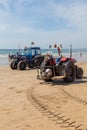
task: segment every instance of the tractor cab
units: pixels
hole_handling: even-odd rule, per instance
[[[39,55],[41,55],[41,51],[40,47],[32,47],[28,48],[25,48],[24,51],[22,55],[25,56],[31,60],[32,59],[36,56]]]

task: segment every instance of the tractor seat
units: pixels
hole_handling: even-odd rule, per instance
[[[59,64],[61,60],[61,57],[59,57],[55,60],[56,64]]]

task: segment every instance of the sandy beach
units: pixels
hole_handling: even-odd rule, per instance
[[[15,70],[11,70],[9,66],[0,66],[0,130],[87,130],[87,78],[87,62],[81,62],[77,63],[82,67],[84,71],[84,75],[82,79],[77,80],[77,79],[72,83],[64,83],[61,78],[57,79],[56,79],[52,82],[47,83],[42,80],[37,80],[36,76],[37,74],[37,70],[27,70],[23,71]]]

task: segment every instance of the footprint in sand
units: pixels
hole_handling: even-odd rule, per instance
[[[9,89],[14,89],[14,87],[9,87]]]
[[[25,91],[22,90],[17,90],[16,93],[21,93]]]

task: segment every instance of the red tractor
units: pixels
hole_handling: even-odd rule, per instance
[[[45,58],[40,68],[40,75],[43,80],[48,81],[52,80],[53,77],[62,76],[63,76],[63,80],[66,82],[73,82],[75,78],[82,78],[83,74],[83,69],[80,67],[79,67],[75,64],[76,60],[72,58],[64,57],[62,57],[62,56],[56,59],[55,60],[51,54],[49,57],[50,58]],[[38,74],[39,76],[39,73]]]

